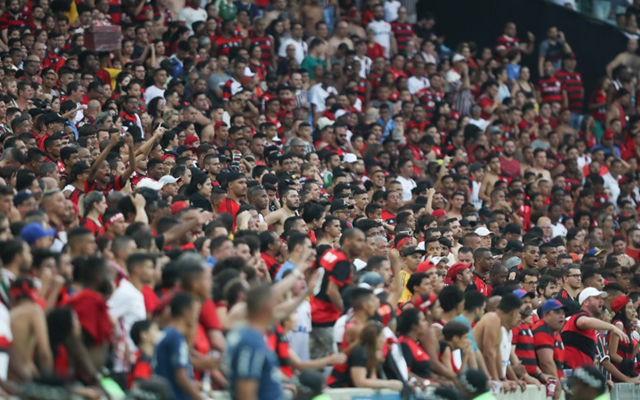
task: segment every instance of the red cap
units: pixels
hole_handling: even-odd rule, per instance
[[[437,300],[437,296],[435,294],[431,293],[432,294],[427,294],[423,295],[412,302],[413,305],[417,308],[424,312],[427,308],[431,307]]]
[[[436,264],[435,266],[431,261],[422,261],[418,266],[416,272],[419,273],[423,273],[432,268],[436,268]]]
[[[184,144],[188,146],[198,141],[200,141],[199,137],[196,135],[190,135],[192,136],[187,136],[185,139]]]
[[[214,125],[214,131],[217,131],[218,128],[222,126],[228,127],[227,126],[226,122],[220,121],[218,122]]]
[[[604,131],[603,139],[614,139],[614,132],[610,129],[608,129]]]
[[[382,324],[384,327],[388,326],[388,325],[391,320],[393,315],[393,311],[389,305],[385,303],[381,305],[377,311],[377,314],[380,316]]]
[[[618,297],[613,301],[612,306],[614,313],[618,313],[620,310],[624,308],[629,301],[629,299],[624,295]]]
[[[278,111],[277,118],[278,120],[282,119],[288,115],[293,115],[293,112],[288,110],[283,110],[279,112]]]
[[[470,268],[472,265],[471,263],[467,263],[457,262],[450,267],[447,274],[451,279],[455,278],[457,275],[466,269]]]
[[[290,98],[289,98],[282,100],[282,105],[284,105],[295,104],[294,99]]]
[[[436,218],[439,218],[447,214],[446,213],[444,210],[440,209],[436,209],[430,214]]]
[[[183,201],[177,201],[171,205],[171,213],[173,214],[177,213],[182,210],[182,209],[187,208],[187,204]]]
[[[252,82],[253,80],[253,78],[251,77],[245,76],[240,80],[240,84],[244,86]]]
[[[166,154],[162,156],[161,160],[164,161],[169,158],[172,158],[175,162],[175,156],[171,154]],[[185,140],[186,142],[186,139]]]

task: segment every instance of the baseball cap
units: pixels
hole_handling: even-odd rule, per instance
[[[522,298],[526,296],[530,296],[532,298],[536,297],[534,296],[536,295],[532,292],[527,292],[526,290],[522,289],[517,289],[512,292],[512,293],[516,295],[520,298]]]
[[[240,83],[243,87],[244,86],[252,82],[253,80],[252,76],[243,76],[245,77],[241,78]]]
[[[560,308],[566,309],[566,305],[565,307],[559,300],[555,299],[549,299],[543,304],[542,309],[542,314],[543,314],[549,311],[553,310],[562,309]]]
[[[382,277],[379,273],[375,272],[367,272],[359,279],[359,284],[366,284],[370,286],[370,287],[374,287],[384,283],[384,281]]]
[[[275,73],[268,73],[266,76],[266,80],[267,82],[272,81],[277,81],[278,79],[278,75]]]
[[[495,235],[494,233],[490,231],[485,227],[480,227],[475,230],[475,233],[481,237],[484,237],[490,235]]]
[[[597,290],[597,289],[592,287],[588,287],[581,292],[578,299],[580,306],[586,300],[591,297],[598,297],[598,296],[604,299],[606,298],[608,294],[606,292]]]
[[[508,233],[519,235],[521,235],[521,231],[522,232],[520,227],[513,223],[510,223],[506,225],[504,231],[505,234]]]
[[[619,312],[622,308],[624,308],[629,301],[630,301],[627,296],[623,295],[621,295],[614,300],[612,304],[612,308],[614,312],[615,313]]]
[[[166,175],[159,179],[161,180],[158,180],[164,184],[169,184],[176,183],[178,180],[178,178],[176,178],[170,175]]]
[[[453,278],[466,269],[470,268],[472,265],[472,263],[467,263],[457,262],[450,267],[447,273],[448,277]]]
[[[34,195],[30,190],[26,189],[22,190],[20,190],[14,197],[13,202],[15,207],[16,206],[23,204],[22,203],[31,198],[35,196]]]
[[[522,242],[513,240],[515,241],[509,241],[504,249],[505,252],[511,251],[516,252],[522,252],[523,250],[523,246]]]
[[[349,111],[342,109],[338,110],[334,113],[335,119],[337,119],[345,115],[349,115],[350,113]]]
[[[505,267],[508,269],[510,269],[519,265],[521,265],[522,261],[519,257],[513,257],[506,261]]]
[[[353,209],[354,207],[353,205],[349,205],[344,199],[339,199],[341,200],[335,200],[333,201],[331,206],[330,211],[331,212],[342,210]]]
[[[453,63],[461,61],[466,61],[466,58],[460,54],[455,54],[452,59],[452,61]]]
[[[332,126],[334,123],[335,122],[326,117],[322,117],[318,119],[317,125],[320,130],[327,126]]]
[[[249,66],[245,67],[244,74],[246,76],[251,77],[255,76],[255,73],[250,69],[252,68],[248,67]]]
[[[595,247],[591,249],[585,254],[587,254],[595,256],[608,253],[606,249],[601,249],[597,247]]]
[[[609,129],[605,130],[603,138],[604,139],[614,139],[614,134],[613,130]]]
[[[27,244],[31,245],[35,243],[36,241],[46,237],[53,237],[56,233],[56,229],[53,228],[49,229],[44,228],[41,223],[37,222],[33,222],[26,225],[22,230],[20,236]]]
[[[188,207],[187,206],[186,202],[182,201],[177,201],[171,205],[171,213],[173,214],[177,213],[183,209]]]
[[[157,181],[147,177],[144,178],[143,179],[142,178],[136,186],[136,188],[145,188],[143,187],[149,188],[153,190],[161,190],[165,183]]]
[[[403,253],[403,257],[407,257],[413,254],[417,253],[424,254],[422,255],[426,254],[426,251],[420,249],[415,246],[410,246],[404,250]]]
[[[82,160],[75,163],[74,164],[71,169],[71,175],[75,175],[76,176],[84,172],[90,171],[91,167],[91,166],[89,162],[85,160]]]
[[[446,212],[444,210],[440,209],[435,209],[431,214],[433,217],[438,218],[442,217],[442,216],[446,215]]]
[[[343,156],[343,162],[348,163],[356,163],[357,161],[357,157],[355,154],[351,153],[348,153]]]
[[[237,171],[231,171],[227,174],[226,178],[226,182],[228,183],[241,179],[246,179],[245,175]]]
[[[199,137],[195,135],[191,135],[186,137],[184,143],[187,147],[188,146],[196,142],[200,141]]]
[[[574,53],[572,52],[570,53],[564,53],[563,58],[564,59],[576,59],[576,57]]]
[[[431,261],[432,260],[428,260],[420,263],[417,268],[416,272],[421,273],[423,273],[432,268],[436,268],[436,264]]]

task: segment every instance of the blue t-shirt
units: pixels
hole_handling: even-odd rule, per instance
[[[472,328],[471,324],[468,321],[463,315],[459,315],[454,318],[454,321],[460,322],[466,325],[469,329],[469,333],[468,337],[472,345],[472,351],[474,352],[479,349],[478,348],[475,339],[473,335]]]
[[[194,375],[192,366],[190,360],[189,347],[183,334],[173,327],[168,327],[163,330],[161,339],[157,345],[154,354],[153,364],[154,373],[168,380],[173,390],[173,399],[182,400],[191,400],[191,397],[178,385],[175,374],[175,371],[180,368],[186,368],[190,379],[194,381]]]
[[[247,326],[230,331],[227,335],[228,348],[225,361],[228,371],[228,376],[232,398],[236,399],[235,385],[238,380],[255,380],[259,382],[258,395],[258,400],[276,400],[282,398],[281,375],[278,360],[274,352],[267,348],[263,334]]]

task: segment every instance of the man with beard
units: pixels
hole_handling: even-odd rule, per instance
[[[636,228],[632,228],[627,231],[628,244],[626,247],[625,253],[635,261],[635,263],[640,263],[640,229]]]
[[[556,298],[566,306],[567,315],[573,315],[579,311],[580,305],[576,300],[578,299],[578,294],[582,287],[582,275],[580,265],[576,264],[571,264],[566,267],[563,279],[563,286],[556,296]]]
[[[290,217],[298,215],[296,212],[300,204],[299,193],[295,190],[291,188],[285,188],[280,194],[282,203],[282,207],[278,210],[265,216],[265,221],[269,226],[269,228],[274,230],[279,235],[283,232],[284,226],[284,221]]]
[[[370,198],[372,198],[374,193],[378,191],[385,191],[385,173],[381,170],[373,172],[370,176],[371,187],[369,193]]]
[[[601,331],[610,331],[609,335],[615,335],[623,343],[629,343],[629,338],[625,333],[613,325],[598,319],[602,313],[604,304],[604,299],[607,295],[606,292],[601,292],[594,288],[587,288],[580,293],[579,300],[580,307],[579,312],[572,316],[565,324],[562,330],[561,336],[565,347],[565,363],[568,368],[575,369],[586,364],[594,365],[596,354],[596,330]]]
[[[246,197],[247,189],[247,180],[244,175],[236,171],[233,171],[226,175],[227,183],[227,197],[223,201],[220,207],[218,208],[217,213],[221,213],[225,212],[231,214],[234,220],[233,229],[236,227],[236,217],[240,208],[240,203],[243,202]]]
[[[310,336],[310,359],[316,359],[325,357],[332,352],[333,342],[333,327],[344,309],[341,293],[344,288],[351,284],[353,261],[360,256],[364,246],[365,236],[360,229],[347,229],[342,234],[340,241],[341,249],[331,249],[327,251],[320,257],[319,265],[324,271],[319,289],[311,298],[312,330]]]
[[[514,140],[509,139],[504,142],[503,149],[503,153],[500,157],[501,169],[502,174],[507,176],[512,179],[516,178],[520,178],[521,174],[521,167],[519,161],[514,158],[513,156],[516,150],[516,145]]]
[[[14,28],[21,28],[26,26],[26,18],[23,18],[20,14],[21,5],[19,0],[11,0],[8,4],[8,9],[6,13],[0,17],[0,21],[1,33],[4,43],[8,43],[8,33],[9,27]]]
[[[472,273],[470,269],[472,265],[471,263],[463,263],[459,262],[454,264],[448,269],[447,274],[448,277],[454,285],[458,287],[464,293],[468,287],[471,283]]]
[[[473,254],[475,270],[474,270],[470,287],[478,291],[487,297],[491,297],[492,287],[487,281],[490,269],[492,265],[493,257],[489,248],[481,247],[476,249]]]
[[[216,154],[208,154],[204,159],[204,169],[208,174],[208,175],[211,180],[213,186],[220,186],[220,185],[217,179],[219,174],[221,170],[222,165],[220,159],[220,155]]]
[[[334,128],[334,141],[325,147],[328,150],[333,153],[343,156],[349,151],[346,146],[347,140],[347,127],[344,125],[336,125]]]
[[[462,246],[461,242],[462,236],[462,230],[459,221],[456,219],[453,218],[445,220],[444,225],[451,229],[453,241],[452,242],[452,246],[451,251],[455,258],[458,259],[458,252]]]
[[[545,275],[539,279],[538,285],[536,289],[540,302],[544,303],[548,300],[555,299],[558,293],[558,286],[555,278],[551,276]]]
[[[557,299],[549,299],[542,305],[542,318],[532,326],[533,342],[538,365],[542,373],[559,381],[563,375],[565,356],[565,351],[564,346],[560,332],[565,321],[565,307]]]

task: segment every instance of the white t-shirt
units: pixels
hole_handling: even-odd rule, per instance
[[[322,88],[322,83],[318,83],[310,89],[310,94],[311,104],[315,106],[314,112],[322,112],[326,110],[326,99],[329,95],[333,94],[338,95],[337,90],[331,86],[326,89]]]
[[[123,335],[125,335],[128,347],[132,352],[137,349],[130,336],[131,327],[136,322],[146,319],[146,311],[143,294],[128,280],[123,279],[108,301],[109,313],[113,318],[117,319]]]
[[[391,0],[393,1],[385,1],[383,6],[384,10],[384,20],[390,23],[394,21],[398,18],[398,11],[401,6],[400,2],[396,0]]]
[[[308,48],[307,43],[302,40],[298,42],[291,38],[290,38],[283,41],[279,49],[278,53],[279,57],[287,58],[286,49],[288,45],[292,44],[296,47],[295,57],[298,63],[303,63],[302,62],[308,53]]]
[[[568,232],[566,228],[562,223],[558,222],[558,224],[554,225],[555,224],[551,224],[552,232],[552,237],[562,236],[566,236]]]
[[[390,58],[390,45],[391,29],[391,25],[387,22],[383,20],[379,21],[374,20],[369,24],[369,28],[373,29],[376,35],[375,41],[382,46],[385,50],[385,55]]]
[[[424,89],[426,89],[430,87],[430,83],[428,79],[424,76],[420,78],[419,78],[415,76],[411,76],[407,81],[407,85],[409,90],[412,95],[414,95]]]
[[[145,93],[145,102],[147,105],[151,102],[150,101],[157,97],[164,97],[165,89],[166,88],[160,88],[156,85],[152,85],[152,86],[146,88]]]
[[[289,342],[291,348],[302,361],[306,361],[310,360],[309,341],[309,335],[312,328],[311,319],[311,307],[308,300],[304,300],[297,308],[294,313],[296,320],[296,325],[295,330],[288,333]]]
[[[485,131],[488,126],[490,122],[481,118],[477,119],[478,120],[470,118],[469,123],[478,127],[484,131]]]
[[[479,194],[481,186],[481,182],[472,181],[472,189],[470,199],[470,201],[474,206],[478,211],[482,208],[483,202],[484,201],[479,198]]]
[[[411,192],[413,188],[417,187],[417,186],[416,182],[412,179],[411,178],[407,180],[407,179],[401,176],[396,176],[396,180],[401,183],[403,190],[403,200],[406,202],[411,200],[412,196],[412,192]]]
[[[507,331],[505,327],[501,326],[502,336],[500,346],[500,351],[502,363],[502,367],[504,376],[506,376],[507,367],[509,364],[509,359],[511,351],[512,335],[512,330]]]
[[[189,28],[191,34],[193,34],[192,23],[199,21],[207,21],[207,12],[203,8],[199,7],[198,9],[194,9],[189,6],[187,6],[179,12],[178,17],[178,21],[184,21],[186,26]]]
[[[367,266],[367,262],[364,261],[358,258],[354,260],[353,264],[357,271],[359,271],[366,267]]]
[[[361,78],[366,79],[367,75],[369,74],[372,63],[372,61],[369,57],[365,55],[362,60],[360,57],[356,56],[355,55],[354,60],[360,61],[361,69],[359,74]]]
[[[10,319],[10,315],[8,310],[3,303],[0,302],[0,338],[8,345],[6,346],[11,346],[13,339],[11,328]],[[6,381],[8,376],[9,360],[9,354],[6,352],[0,352],[0,380]]]

